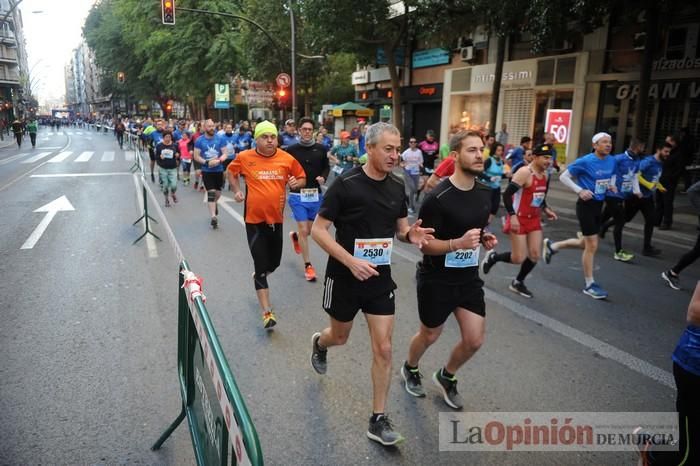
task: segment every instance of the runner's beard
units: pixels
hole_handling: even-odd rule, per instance
[[[456,165],[457,168],[461,170],[464,174],[467,174],[472,176],[477,177],[481,176],[483,173],[483,168],[481,169],[475,169],[470,166],[465,167],[462,163],[461,161],[457,160]]]

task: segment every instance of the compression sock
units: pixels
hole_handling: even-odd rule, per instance
[[[521,265],[520,271],[516,278],[517,281],[521,283],[524,282],[526,276],[533,270],[537,263],[532,261],[527,257]]]
[[[504,252],[495,255],[493,260],[495,261],[493,262],[500,262],[511,263],[511,252]]]

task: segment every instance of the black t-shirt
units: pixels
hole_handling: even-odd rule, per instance
[[[156,160],[159,167],[166,169],[171,169],[177,167],[177,161],[179,157],[179,151],[178,146],[174,143],[167,145],[161,141],[155,148]],[[165,157],[161,159],[161,154]]]
[[[407,201],[403,182],[393,174],[389,174],[381,181],[373,180],[366,175],[362,167],[355,167],[338,176],[326,193],[318,215],[333,222],[336,229],[336,241],[349,253],[354,254],[355,239],[395,238],[397,220],[407,216]],[[349,269],[329,255],[326,272],[328,276],[355,279]],[[367,286],[392,283],[390,265],[381,265],[376,268],[381,274],[366,281]]]
[[[435,229],[434,235],[436,239],[445,240],[460,238],[467,231],[476,228],[483,228],[487,225],[491,206],[491,187],[477,180],[471,190],[463,191],[454,186],[449,178],[444,180],[432,191],[427,195],[420,210],[419,218],[422,219],[422,227]],[[445,267],[445,254],[437,256],[424,255],[420,268],[421,278],[436,278],[445,283],[456,284],[478,277],[478,266],[461,268]],[[485,252],[483,247],[480,251],[482,257]]]
[[[314,188],[321,189],[317,181],[316,177],[321,176],[327,179],[329,171],[329,164],[326,150],[324,146],[315,142],[312,146],[305,146],[301,144],[295,144],[290,146],[285,150],[289,153],[301,164],[306,174],[306,184],[305,188]],[[290,189],[290,192],[300,192],[299,189]]]

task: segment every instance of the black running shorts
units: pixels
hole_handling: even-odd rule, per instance
[[[215,190],[220,191],[223,186],[223,172],[202,172],[202,180],[206,190]]]
[[[340,322],[349,322],[354,319],[359,310],[371,315],[395,315],[395,294],[396,284],[389,278],[383,279],[379,282],[360,282],[356,279],[343,277],[335,278],[326,275],[324,282],[323,308],[331,317]]]
[[[602,213],[603,201],[593,200],[584,201],[579,199],[576,204],[576,212],[579,222],[582,234],[586,236],[598,235],[600,231],[602,223]]]
[[[417,296],[419,317],[424,326],[431,328],[435,328],[443,325],[449,316],[459,307],[485,318],[485,303],[483,287],[483,281],[479,278],[471,279],[469,283],[455,284],[448,284],[438,280],[423,278],[419,272],[417,277]]]

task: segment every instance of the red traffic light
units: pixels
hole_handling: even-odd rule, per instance
[[[284,89],[280,89],[278,92],[279,97],[284,98],[286,95],[286,91]]]
[[[117,81],[120,83],[124,83],[125,81],[125,73],[120,71],[120,72],[117,73]]]
[[[174,0],[161,0],[162,14],[162,23],[168,25],[175,25],[175,5]]]

